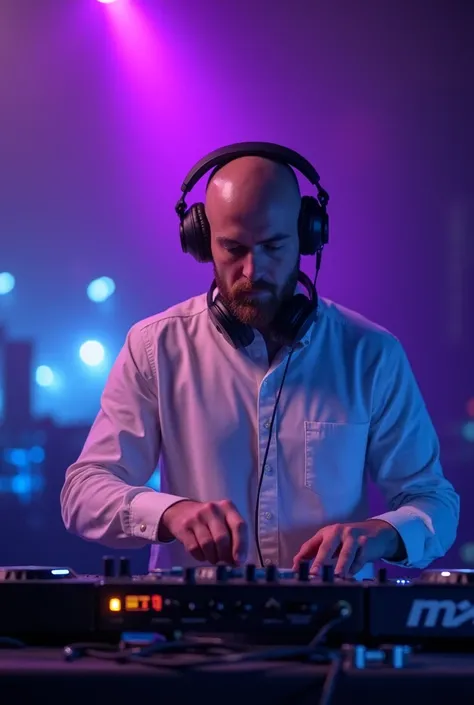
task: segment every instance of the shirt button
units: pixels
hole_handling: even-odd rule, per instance
[[[265,464],[264,469],[266,474],[271,474],[273,470],[272,466],[268,464]]]
[[[272,517],[273,516],[271,512],[265,512],[264,517],[266,518],[264,519],[270,520]]]
[[[268,558],[264,560],[264,564],[267,566],[271,565],[272,563],[271,559],[268,559]]]
[[[266,422],[265,420],[264,427],[267,429],[269,429],[271,425],[271,421],[269,420],[267,420]]]
[[[147,525],[143,523],[140,526],[140,532],[144,533],[146,531],[147,527]]]

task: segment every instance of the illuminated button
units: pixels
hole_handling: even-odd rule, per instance
[[[143,534],[146,531],[147,527],[147,525],[143,523],[140,526],[140,530]]]
[[[152,596],[152,609],[157,612],[161,612],[163,608],[163,600],[161,596],[156,594],[155,594],[153,595]]]
[[[273,469],[271,465],[267,464],[265,464],[264,469],[266,474],[271,474],[273,471]]]
[[[121,600],[118,598],[110,598],[109,603],[109,611],[113,612],[117,612],[121,611]]]

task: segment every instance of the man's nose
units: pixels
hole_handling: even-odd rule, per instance
[[[262,272],[262,268],[261,259],[253,252],[248,252],[245,257],[243,265],[243,274],[250,282],[258,281],[261,276]]]

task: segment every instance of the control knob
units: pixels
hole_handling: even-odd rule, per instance
[[[103,559],[103,574],[104,578],[115,577],[115,563],[114,558],[106,555]]]

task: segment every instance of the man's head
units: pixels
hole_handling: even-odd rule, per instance
[[[298,218],[301,202],[300,192],[294,173],[287,166],[260,157],[244,156],[230,162],[218,170],[211,178],[206,195],[206,213],[211,229],[211,245],[216,281],[221,295],[232,312],[241,321],[266,332],[282,303],[293,295],[296,287],[300,262],[298,231]]]

